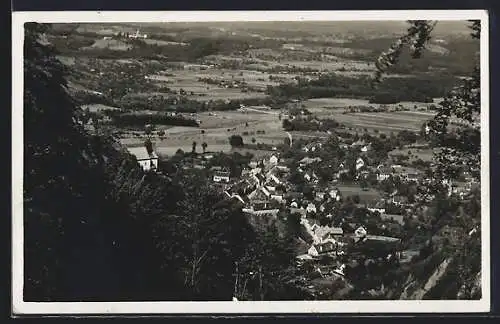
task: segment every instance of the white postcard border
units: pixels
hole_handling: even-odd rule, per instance
[[[104,11],[14,12],[12,16],[12,74],[13,78],[12,141],[12,311],[15,315],[31,314],[175,314],[225,314],[316,313],[452,313],[486,312],[490,311],[490,200],[489,147],[489,35],[488,13],[483,10],[396,10],[392,11],[181,11]],[[291,301],[189,302],[23,302],[24,261],[23,244],[23,74],[23,47],[24,31],[23,26],[25,22],[55,23],[88,22],[99,23],[112,22],[116,23],[135,22],[204,22],[243,21],[368,21],[409,20],[414,19],[439,20],[458,20],[481,19],[480,57],[481,63],[481,182],[482,204],[481,209],[482,273],[482,299],[473,301],[455,300],[419,300],[411,301],[403,300],[363,301]]]

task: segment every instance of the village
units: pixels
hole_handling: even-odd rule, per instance
[[[178,157],[179,165],[184,169],[197,169],[206,173],[207,179],[220,189],[226,198],[236,201],[248,216],[267,221],[286,219],[296,222],[298,245],[296,256],[297,266],[311,269],[320,279],[347,282],[359,279],[360,273],[359,267],[375,266],[383,269],[409,264],[429,242],[423,241],[408,243],[409,231],[418,232],[425,223],[426,206],[421,201],[432,201],[433,195],[425,197],[416,189],[430,183],[429,173],[432,163],[415,167],[390,155],[383,161],[373,158],[374,150],[370,142],[360,139],[354,142],[334,134],[326,139],[316,138],[286,146],[275,147],[266,154],[256,157],[245,156],[240,168],[235,172],[231,165],[217,162],[224,153],[205,152],[197,154],[193,152],[185,159]],[[152,170],[159,172],[159,158],[151,146],[147,149],[139,147],[129,149],[145,171]],[[450,196],[455,194],[463,200],[476,184],[465,172],[459,181],[445,181]],[[328,158],[339,154],[343,159],[324,160],[321,156]],[[414,143],[405,147],[425,147],[423,144]],[[453,227],[446,235],[453,238]],[[372,164],[376,159],[380,163]]]

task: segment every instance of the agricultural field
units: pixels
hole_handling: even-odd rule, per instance
[[[164,130],[165,134],[163,139],[155,135],[156,146],[160,155],[172,155],[179,149],[191,151],[193,142],[200,144],[204,142],[208,144],[207,150],[215,152],[221,151],[226,152],[232,151],[228,138],[232,135],[238,135],[242,136],[244,143],[251,144],[253,143],[252,139],[255,139],[255,144],[260,143],[264,144],[277,145],[282,144],[287,136],[286,132],[282,130],[281,123],[278,118],[273,112],[269,113],[260,113],[256,111],[242,112],[227,111],[229,112],[203,113],[196,114],[196,118],[201,122],[199,128],[191,127],[169,127],[159,126],[157,130]],[[121,142],[126,145],[140,145],[144,140],[144,136],[136,136],[129,134],[122,136]]]
[[[138,33],[142,27],[134,24],[75,24],[72,31],[78,41],[70,44],[62,38],[56,45],[63,49],[60,60],[77,72],[70,80],[71,89],[86,91],[94,95],[109,94],[109,100],[85,103],[89,110],[96,111],[128,104],[127,109],[153,110],[172,109],[178,103],[160,104],[148,109],[148,103],[156,96],[176,98],[176,102],[189,101],[201,103],[249,99],[274,100],[265,90],[285,84],[298,85],[297,77],[307,80],[318,78],[320,74],[332,74],[354,79],[372,75],[375,69],[374,59],[382,48],[391,43],[394,34],[374,35],[385,40],[381,42],[332,33],[321,34],[291,30],[276,30],[270,27],[249,29],[228,25],[219,28],[194,24],[176,25],[150,25],[139,32],[148,36],[135,41],[119,36],[123,33]],[[195,115],[184,116],[199,121],[200,128],[158,125],[156,129],[164,129],[164,139],[157,138],[156,143],[159,151],[170,155],[178,149],[191,150],[192,142],[206,142],[210,151],[229,151],[228,136],[241,135],[245,143],[281,144],[288,135],[283,129],[276,110],[260,111],[251,107],[245,111],[206,111],[193,104]],[[333,118],[351,131],[396,132],[403,130],[419,131],[423,123],[435,114],[428,110],[429,103],[405,102],[386,106],[387,112],[345,112],[350,107],[370,106],[378,108],[382,105],[371,103],[358,94],[358,97],[301,99],[295,106],[306,108],[317,118]],[[132,145],[142,142],[143,137],[124,130],[122,142]],[[434,45],[428,50],[435,56],[454,55],[445,45]],[[432,74],[432,72],[391,72],[391,77],[410,78]],[[323,137],[327,133],[293,132],[294,138]],[[190,56],[199,49],[203,54]],[[410,111],[392,111],[396,108]],[[436,105],[441,99],[435,99]]]
[[[115,51],[125,51],[129,50],[133,47],[132,45],[122,41],[113,39],[97,39],[91,46],[82,48],[82,50],[95,49],[107,49]]]
[[[382,113],[363,113],[341,114],[332,114],[332,118],[336,119],[337,121],[346,125],[358,128],[367,128],[386,132],[395,131],[395,132],[404,130],[419,131],[425,122],[432,118],[432,115],[415,114],[412,112],[386,112]]]
[[[336,186],[344,196],[354,196],[358,195],[360,198],[360,204],[369,203],[381,199],[381,193],[376,190],[372,188],[367,188],[364,190],[358,185],[343,184]]]
[[[404,155],[409,156],[409,158],[408,162],[412,162],[417,160],[420,159],[426,162],[430,162],[433,160],[434,152],[432,149],[420,149],[412,148],[410,149],[396,149],[392,151],[389,152],[389,156],[400,155]],[[411,155],[408,155],[409,152],[411,152]]]
[[[418,109],[426,109],[428,104],[412,102],[402,102],[392,105],[369,104],[368,100],[344,98],[318,98],[305,101],[302,103],[309,111],[320,118],[332,118],[343,124],[347,127],[364,130],[364,128],[385,132],[395,132],[403,130],[419,131],[424,123],[433,117],[435,113],[431,111],[422,111]],[[385,112],[369,112],[345,113],[346,108],[351,107],[361,106],[378,108],[384,105],[389,111]],[[405,109],[409,109],[409,111],[391,111],[401,107]],[[442,99],[435,99],[436,103]]]

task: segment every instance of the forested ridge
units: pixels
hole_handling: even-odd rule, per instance
[[[55,57],[56,53],[51,45],[43,41],[43,35],[50,26],[31,23],[25,25],[24,66],[24,130],[25,134],[24,187],[24,212],[25,262],[24,301],[194,300],[231,300],[235,294],[241,299],[285,299],[291,296],[291,287],[283,277],[293,270],[293,256],[286,247],[290,235],[273,236],[273,224],[265,232],[252,227],[237,204],[227,201],[194,171],[186,171],[170,176],[143,172],[132,157],[111,137],[90,135],[85,132],[80,121],[79,111],[66,89],[65,68]],[[248,278],[244,292],[235,283],[235,277],[244,276],[250,272],[259,274]]]

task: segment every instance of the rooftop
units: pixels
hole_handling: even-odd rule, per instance
[[[153,152],[151,155],[149,154],[144,146],[139,146],[141,147],[129,147],[126,149],[130,152],[129,153],[135,156],[137,160],[142,160],[157,159],[158,157],[154,151]]]

